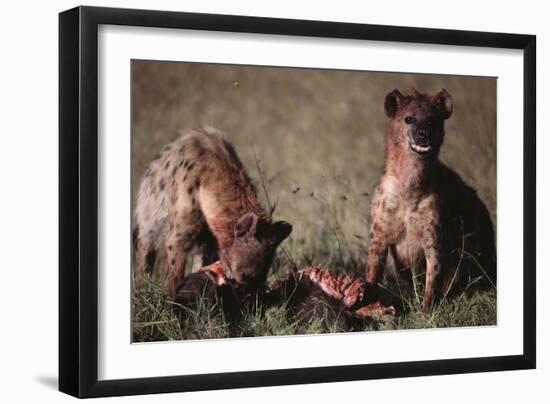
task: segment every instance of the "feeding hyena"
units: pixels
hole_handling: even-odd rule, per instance
[[[496,285],[496,255],[494,229],[487,209],[473,188],[465,184],[459,175],[439,160],[439,154],[444,138],[444,121],[451,116],[453,105],[451,95],[444,90],[433,96],[415,91],[408,95],[401,94],[397,89],[385,96],[385,111],[390,120],[387,127],[385,168],[374,193],[371,208],[370,241],[367,260],[367,283],[375,292],[384,272],[390,272],[399,279],[404,270],[425,270],[423,305],[425,309],[430,309],[435,294],[446,295],[453,289],[461,290],[471,284]]]
[[[185,133],[164,147],[159,154],[151,163],[141,181],[136,202],[134,223],[135,253],[135,267],[137,271],[152,272],[158,251],[163,251],[168,295],[173,298],[185,274],[185,267],[188,256],[193,253],[198,259],[198,267],[210,264],[219,258],[229,278],[252,286],[264,284],[277,247],[291,232],[293,226],[283,221],[273,222],[258,200],[254,185],[232,146],[221,133],[213,129],[205,129]]]

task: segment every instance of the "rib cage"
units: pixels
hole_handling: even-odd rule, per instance
[[[272,289],[280,288],[282,284],[292,278],[299,282],[301,277],[306,277],[319,287],[325,293],[329,296],[342,303],[348,311],[364,300],[364,290],[365,284],[364,280],[360,277],[342,273],[338,274],[325,269],[320,265],[315,265],[286,275],[281,279],[275,282]]]

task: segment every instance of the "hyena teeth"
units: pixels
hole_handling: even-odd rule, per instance
[[[418,152],[426,152],[431,150],[431,147],[429,146],[419,146],[421,145],[412,144],[413,149]]]

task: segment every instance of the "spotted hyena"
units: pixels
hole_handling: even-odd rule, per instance
[[[444,121],[451,116],[453,105],[451,96],[445,89],[433,96],[415,91],[407,96],[395,89],[385,97],[385,111],[390,120],[387,127],[385,168],[374,193],[371,208],[370,242],[367,260],[367,284],[375,290],[386,268],[399,279],[408,269],[417,272],[426,269],[423,303],[425,309],[430,309],[435,293],[445,295],[452,290],[460,290],[473,284],[495,287],[496,279],[496,258],[494,228],[487,209],[474,190],[463,182],[459,175],[440,161],[438,157],[444,138]]]
[[[152,272],[156,256],[159,251],[163,252],[165,269],[167,274],[166,282],[169,296],[174,297],[178,287],[185,274],[185,267],[188,256],[193,252],[199,268],[220,259],[229,278],[241,283],[258,284],[264,282],[278,245],[290,234],[293,226],[283,221],[273,222],[258,200],[254,186],[232,146],[218,130],[207,128],[186,133],[164,147],[147,169],[141,181],[135,207],[134,230],[135,266],[138,271]]]

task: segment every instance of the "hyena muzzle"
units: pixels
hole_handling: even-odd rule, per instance
[[[185,133],[164,147],[150,164],[141,181],[134,213],[134,258],[136,271],[152,272],[158,252],[162,252],[166,274],[166,284],[169,296],[174,297],[179,285],[185,274],[185,267],[188,257],[193,253],[197,268],[208,265],[219,259],[223,264],[228,277],[238,282],[250,285],[264,284],[277,247],[291,232],[293,226],[283,221],[273,222],[259,202],[252,182],[233,147],[219,131],[209,128]]]
[[[400,284],[404,278],[410,280],[410,271],[417,273],[426,272],[423,299],[424,309],[430,309],[435,294],[442,296],[472,287],[496,287],[496,256],[494,228],[488,211],[474,189],[465,184],[458,174],[441,162],[438,157],[444,138],[444,121],[452,114],[453,104],[450,94],[444,90],[433,96],[415,91],[409,95],[403,95],[397,89],[385,96],[385,111],[390,120],[387,127],[385,168],[374,193],[371,208],[371,220],[370,239],[367,261],[367,284],[376,291],[384,273],[390,272]],[[400,276],[409,272],[407,277]]]

